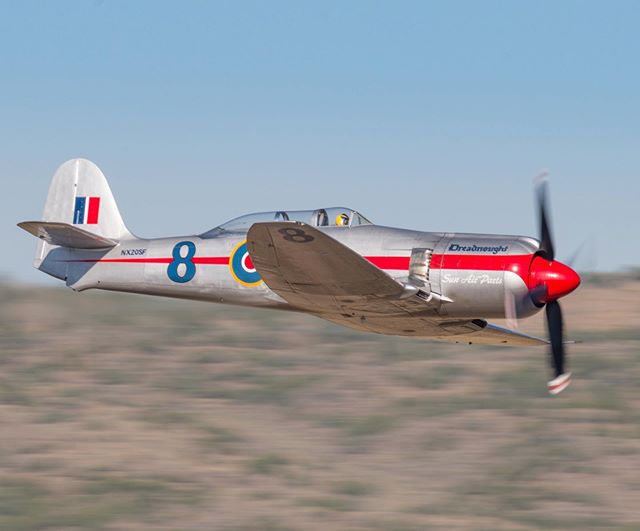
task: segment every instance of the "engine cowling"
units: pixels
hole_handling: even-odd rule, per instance
[[[432,288],[453,301],[442,306],[442,312],[452,316],[471,317],[505,318],[505,292],[516,294],[519,301],[518,314],[522,316],[531,315],[540,309],[528,297],[531,267],[539,247],[539,242],[533,238],[513,236],[458,234],[454,234],[442,240],[435,251],[431,261]]]

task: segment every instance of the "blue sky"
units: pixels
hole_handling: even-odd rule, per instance
[[[40,218],[49,180],[59,163],[79,155],[95,161],[107,175],[126,222],[133,232],[148,237],[198,233],[244,212],[340,205],[355,207],[377,223],[426,230],[537,234],[531,179],[543,168],[550,169],[553,217],[559,258],[568,257],[586,239],[590,243],[578,266],[610,270],[640,264],[638,203],[640,199],[640,40],[637,30],[639,2],[241,2],[9,1],[0,3],[0,169],[4,193],[0,204],[0,234],[4,248],[0,276],[19,280],[47,282],[44,276],[31,268],[34,240],[15,226],[16,221]]]

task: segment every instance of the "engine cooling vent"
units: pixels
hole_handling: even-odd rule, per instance
[[[427,285],[429,281],[430,265],[433,249],[423,248],[414,248],[412,250],[409,267],[409,276],[412,281],[418,284]]]

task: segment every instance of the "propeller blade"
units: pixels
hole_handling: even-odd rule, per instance
[[[565,373],[565,359],[563,329],[563,320],[560,305],[557,300],[547,302],[546,309],[547,324],[551,346],[551,362],[554,373],[554,377],[548,384],[548,389],[551,394],[557,394],[566,388],[570,382],[571,373]]]
[[[556,301],[552,301],[546,304],[546,311],[547,323],[551,345],[552,355],[552,364],[556,377],[564,373],[564,354],[563,331],[563,322],[560,304]]]
[[[555,251],[551,234],[549,216],[547,202],[547,173],[545,172],[536,178],[536,188],[540,222],[540,242],[541,240],[540,250],[548,260],[553,261],[555,256]]]
[[[570,267],[575,268],[575,264],[577,260],[582,253],[588,241],[586,238],[576,249],[573,253],[568,259],[563,262],[566,265]]]

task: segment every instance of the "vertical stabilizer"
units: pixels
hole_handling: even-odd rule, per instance
[[[105,176],[95,164],[85,159],[72,159],[62,164],[53,175],[45,205],[42,221],[67,223],[106,239],[117,241],[133,237],[125,226]],[[38,269],[46,256],[54,246],[40,240],[36,253],[34,265]]]
[[[95,164],[85,159],[73,159],[62,164],[54,174],[45,205],[42,221],[69,223],[103,237],[119,240],[130,235],[123,221],[105,176]]]

